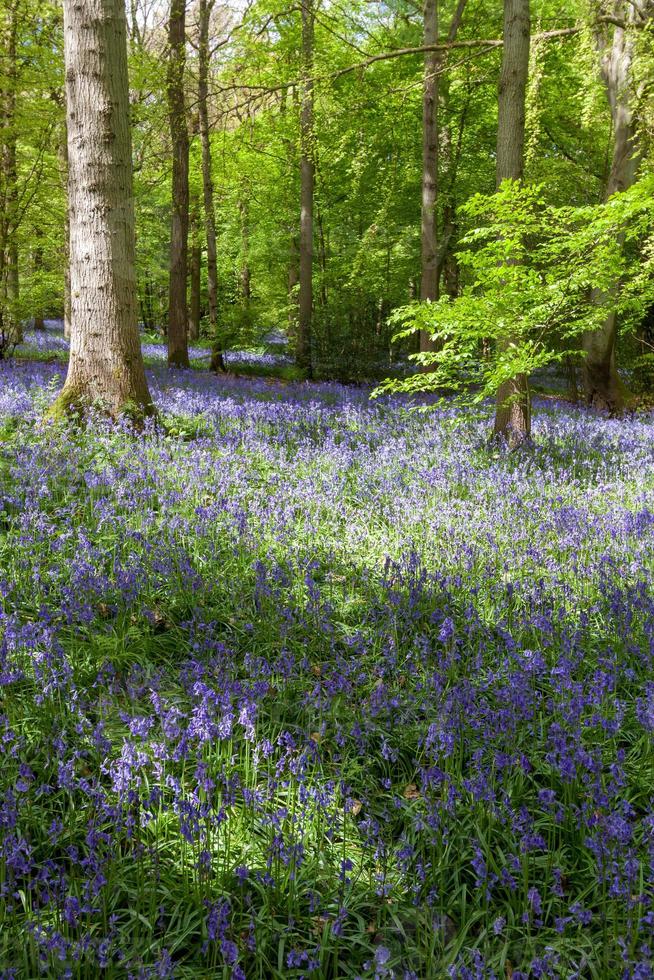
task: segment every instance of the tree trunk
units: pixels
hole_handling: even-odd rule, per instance
[[[635,179],[638,167],[637,122],[632,106],[633,99],[632,66],[635,28],[643,28],[654,14],[654,5],[648,0],[638,2],[623,2],[617,5],[615,14],[627,27],[614,26],[610,47],[604,29],[598,40],[601,57],[601,73],[607,94],[613,126],[613,150],[611,168],[605,191],[606,198],[631,186]],[[582,344],[585,355],[582,372],[585,401],[590,405],[617,415],[623,407],[623,395],[616,364],[617,316],[612,311],[598,330],[583,334]],[[591,296],[591,301],[599,303],[606,301],[606,295],[596,289]]]
[[[152,281],[148,272],[145,273],[143,288],[143,297],[141,307],[143,325],[148,332],[155,332],[156,326],[154,304],[154,295]]]
[[[241,221],[241,259],[240,280],[241,296],[246,310],[249,306],[252,292],[251,287],[251,274],[249,262],[249,218],[247,201],[244,199],[239,202],[239,209]]]
[[[168,32],[169,53],[168,58],[167,91],[170,129],[172,145],[172,207],[169,296],[168,339],[168,362],[170,366],[189,367],[187,325],[188,228],[189,220],[189,141],[184,93],[186,0],[170,0]]]
[[[198,82],[198,109],[202,156],[202,170],[206,244],[207,248],[207,278],[209,317],[209,330],[212,343],[211,370],[223,372],[225,368],[221,342],[218,333],[218,290],[216,225],[210,132],[208,113],[208,85],[210,61],[209,35],[211,14],[216,0],[200,0],[199,11]]]
[[[70,341],[71,333],[71,282],[70,259],[70,203],[67,196],[66,200],[64,229],[65,249],[64,294],[64,338]],[[69,172],[68,135],[67,122],[64,120],[63,135],[60,153],[61,167],[66,188],[68,186]]]
[[[200,227],[199,206],[198,202],[194,200],[191,217],[191,251],[190,274],[190,298],[188,331],[189,339],[198,341],[200,334],[201,304],[201,286],[202,252],[200,238]]]
[[[73,406],[89,403],[97,404],[114,416],[126,411],[149,414],[153,409],[146,381],[137,326],[137,298],[135,264],[135,238],[125,12],[124,0],[64,0],[64,44],[66,79],[69,180],[71,307],[71,340],[69,366],[64,389],[50,412],[56,415]]]
[[[423,92],[423,126],[421,232],[421,266],[420,301],[433,301],[439,299],[439,282],[442,263],[439,263],[437,203],[439,180],[439,149],[440,137],[439,114],[440,75],[443,65],[443,52],[432,51],[425,54]],[[424,45],[437,44],[439,40],[439,0],[425,0],[423,11],[423,41]],[[448,31],[448,41],[455,41],[467,0],[459,0]],[[420,334],[420,351],[435,351],[437,347],[428,332],[423,330]]]
[[[43,247],[41,243],[43,236],[41,228],[34,228],[34,237],[36,242],[33,255],[33,268],[36,281],[39,286],[42,273],[44,263],[43,258]],[[42,307],[34,312],[34,329],[41,331],[45,329],[44,317]]]
[[[439,72],[441,61],[441,52],[432,51],[425,54],[423,97],[422,203],[421,212],[421,273],[420,296],[421,301],[438,299],[437,253],[437,229],[436,206],[438,178],[438,155],[439,141],[437,108],[438,104]],[[425,45],[437,44],[439,39],[439,0],[425,0],[423,12],[423,36]],[[434,345],[429,335],[423,330],[421,337],[421,350],[435,350]]]
[[[7,5],[2,24],[5,46],[6,67],[0,84],[2,88],[2,161],[4,184],[1,242],[3,253],[0,303],[4,308],[2,320],[2,344],[4,349],[5,339],[11,344],[23,339],[18,307],[19,289],[18,247],[16,237],[18,218],[16,105],[18,82],[17,42],[18,26],[18,4],[15,0]]]
[[[530,13],[529,0],[505,0],[502,64],[498,92],[498,115],[496,180],[498,188],[505,179],[521,180],[523,175],[525,131],[525,100],[529,62],[530,34]],[[531,439],[531,406],[528,376],[519,374],[500,385],[497,393],[494,432],[494,437],[505,441],[511,448],[515,448]],[[514,339],[508,336],[499,345],[505,350],[510,348]]]
[[[306,372],[307,377],[311,377],[312,367],[311,346],[313,295],[312,275],[313,269],[313,228],[314,164],[313,130],[314,126],[313,62],[314,48],[314,17],[313,0],[301,0],[302,36],[302,88],[300,122],[300,195],[301,199],[299,271],[298,329],[296,357],[298,366]]]

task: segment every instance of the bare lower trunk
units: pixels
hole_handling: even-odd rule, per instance
[[[615,12],[618,25],[604,27],[598,39],[601,58],[601,71],[610,107],[613,126],[613,150],[611,168],[606,188],[606,198],[631,186],[635,180],[638,165],[637,122],[632,106],[634,100],[632,70],[634,31],[645,27],[654,15],[654,4],[649,0],[617,3]],[[616,414],[622,410],[623,404],[622,388],[616,365],[617,319],[615,312],[610,312],[599,330],[583,334],[582,344],[585,355],[583,366],[584,399],[593,407]],[[590,299],[595,302],[606,302],[606,295],[596,290]],[[612,40],[609,45],[606,32],[613,30]]]
[[[290,238],[290,242],[288,272],[288,285],[289,317],[289,331],[293,336],[297,328],[298,312],[298,302],[297,289],[299,282],[299,240],[297,236],[292,234]]]
[[[71,342],[68,372],[63,391],[52,410],[54,415],[74,405],[93,403],[115,416],[127,410],[140,413],[153,411],[144,371],[137,326],[137,305],[132,165],[127,66],[125,9],[123,0],[64,0],[64,35],[66,78],[69,181],[71,308]]]
[[[190,340],[198,340],[200,335],[201,305],[201,287],[202,253],[199,224],[200,223],[198,202],[194,200],[191,218],[191,244],[190,279],[190,297],[189,312],[188,335]]]
[[[530,11],[529,0],[504,0],[504,40],[501,72],[498,93],[498,121],[496,179],[498,188],[505,179],[521,180],[523,174],[525,129],[525,97],[528,74],[530,39]],[[493,435],[515,448],[531,439],[531,406],[528,376],[519,374],[500,385],[496,398],[496,409]],[[512,345],[512,339],[509,335],[499,346],[506,349]]]
[[[314,120],[313,65],[314,21],[313,0],[301,0],[302,32],[302,70],[303,78],[300,122],[301,132],[300,183],[301,208],[300,223],[298,328],[296,357],[298,365],[310,376],[312,368],[311,345],[313,301],[313,214],[314,180],[313,132]]]
[[[168,329],[168,363],[173,366],[188,368],[187,305],[188,239],[189,207],[189,141],[184,93],[186,0],[171,0],[168,30],[169,52],[167,84],[169,119],[173,155],[172,168],[172,206]]]
[[[225,371],[222,346],[218,332],[218,288],[216,220],[214,198],[210,131],[208,113],[208,83],[210,63],[209,34],[210,20],[215,0],[200,0],[199,12],[198,83],[198,107],[199,123],[202,152],[202,169],[206,243],[207,249],[207,279],[209,323],[209,331],[212,343],[211,371]]]
[[[570,400],[576,404],[579,400],[579,393],[577,377],[577,368],[572,356],[568,355],[565,360],[565,370],[568,384],[567,395]]]
[[[37,243],[34,248],[33,265],[35,275],[38,285],[42,274],[44,262],[43,257],[43,247],[40,242],[42,238],[42,232],[39,228],[35,228],[34,235]],[[43,313],[43,309],[39,309],[34,316],[34,330],[45,330],[45,325]]]
[[[605,319],[601,328],[592,332],[586,332],[582,339],[582,347],[585,354],[582,370],[584,397],[587,404],[599,411],[604,411],[610,414],[620,414],[624,403],[623,392],[616,365],[617,319],[615,312],[611,312]],[[590,301],[602,298],[594,290]]]
[[[493,436],[503,439],[512,449],[530,439],[531,433],[530,391],[527,375],[519,374],[502,384],[498,392]]]

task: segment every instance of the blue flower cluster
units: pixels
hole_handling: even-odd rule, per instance
[[[52,977],[396,978],[654,978],[654,591],[654,422],[649,416],[618,423],[553,403],[538,406],[535,450],[518,458],[486,447],[487,420],[450,407],[415,413],[402,399],[369,401],[365,388],[277,383],[155,368],[148,375],[154,398],[168,424],[138,434],[98,417],[69,426],[42,423],[43,409],[61,381],[52,363],[19,361],[0,363],[0,979]]]

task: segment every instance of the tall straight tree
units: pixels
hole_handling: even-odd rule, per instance
[[[523,177],[525,132],[525,103],[529,64],[530,36],[530,0],[504,0],[504,15],[502,63],[498,91],[498,119],[496,165],[496,182],[498,187],[506,180],[520,181]],[[502,383],[497,391],[494,437],[504,439],[513,449],[531,438],[531,414],[529,380],[526,374],[519,374]],[[500,346],[509,349],[513,342],[509,333]]]
[[[650,0],[620,0],[612,5],[611,24],[604,21],[599,24],[597,33],[601,74],[607,95],[611,114],[613,137],[613,148],[611,166],[605,190],[606,198],[631,186],[636,178],[639,160],[639,153],[635,104],[637,100],[633,78],[633,61],[636,32],[651,23],[654,16],[654,3]],[[615,414],[623,408],[623,395],[616,364],[617,314],[613,311],[608,313],[599,330],[585,333],[583,337],[584,356],[583,377],[585,399],[592,406]],[[598,290],[593,293],[593,300],[601,302],[607,298]]]
[[[72,406],[95,403],[114,416],[126,411],[151,413],[152,405],[146,381],[137,326],[137,298],[135,264],[135,237],[125,11],[124,0],[64,0],[64,43],[66,82],[70,234],[71,334],[69,367],[64,388],[51,413],[56,415]]]
[[[199,10],[198,65],[198,107],[199,125],[202,153],[202,177],[207,255],[207,278],[210,334],[212,343],[211,370],[218,371],[225,370],[222,348],[218,335],[218,288],[216,219],[208,106],[209,96],[209,75],[211,55],[209,41],[211,16],[216,0],[200,0]]]
[[[201,287],[202,251],[200,233],[200,225],[199,202],[197,195],[193,193],[192,198],[190,221],[191,242],[189,270],[190,278],[190,295],[188,333],[189,339],[197,341],[200,335],[201,305]]]
[[[298,313],[297,364],[310,376],[312,371],[311,344],[313,297],[313,213],[315,170],[314,161],[314,102],[313,79],[314,51],[314,13],[313,0],[301,0],[302,48],[302,89],[300,113],[300,197],[299,290]]]
[[[421,210],[421,274],[420,297],[421,301],[438,299],[440,274],[444,256],[439,254],[437,205],[439,178],[439,150],[440,136],[439,113],[440,75],[443,68],[443,51],[433,50],[425,53],[423,93],[422,205]],[[425,0],[423,10],[423,38],[425,46],[439,44],[439,0]],[[456,38],[467,0],[458,0],[447,35],[448,42],[453,42]],[[425,351],[434,350],[434,344],[426,330],[420,333],[420,350]]]
[[[167,92],[172,151],[172,201],[169,290],[168,345],[168,364],[183,367],[189,367],[187,327],[188,321],[187,302],[189,204],[189,142],[184,89],[184,78],[186,59],[186,0],[171,0],[170,4],[168,28],[168,57]]]
[[[0,78],[0,122],[2,167],[3,171],[0,181],[0,336],[4,348],[5,338],[20,339],[20,323],[17,307],[19,291],[18,249],[16,235],[18,204],[18,192],[16,110],[18,79],[17,37],[18,33],[19,7],[18,0],[11,0],[0,16],[0,43],[4,50],[5,65]]]

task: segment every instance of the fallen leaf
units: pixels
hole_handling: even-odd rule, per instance
[[[324,929],[325,925],[329,924],[330,920],[328,917],[320,916],[313,916],[311,922],[312,920],[312,930],[315,935],[319,937],[322,936]]]

